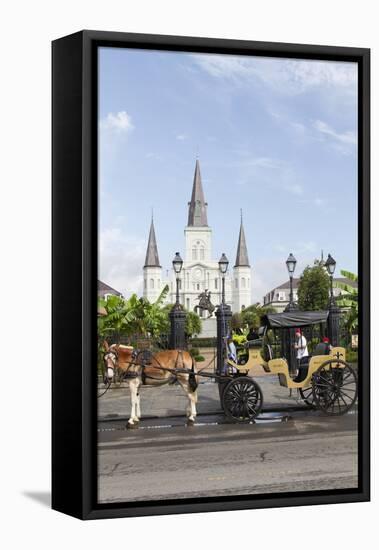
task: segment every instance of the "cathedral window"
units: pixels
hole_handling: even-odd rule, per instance
[[[235,287],[237,290],[238,286],[238,280],[236,277],[235,282]]]
[[[214,287],[217,291],[218,287],[218,280],[219,279],[215,278],[214,283]]]
[[[243,277],[241,280],[241,284],[243,289],[247,288],[246,287],[246,279]]]
[[[154,279],[150,279],[150,288],[153,289],[154,289]]]
[[[146,291],[147,287],[147,281],[148,280],[144,279],[144,288]]]
[[[197,250],[195,246],[192,250],[192,260],[197,260]]]
[[[205,255],[204,250],[204,249],[202,246],[200,249],[200,260],[204,260]]]
[[[196,285],[196,290],[200,290],[200,285],[198,282]]]

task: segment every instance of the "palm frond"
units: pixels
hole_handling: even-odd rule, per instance
[[[341,268],[340,272],[342,276],[354,282],[358,282],[358,275],[355,274],[346,270],[342,270]]]

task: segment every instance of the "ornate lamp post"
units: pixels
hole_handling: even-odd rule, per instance
[[[172,263],[173,264],[173,268],[176,275],[176,301],[175,306],[176,308],[179,304],[180,306],[179,297],[179,280],[180,282],[179,276],[182,269],[183,263],[183,261],[178,251],[176,253]]]
[[[325,263],[325,266],[328,272],[330,280],[330,290],[329,305],[328,328],[328,332],[330,340],[332,346],[339,346],[340,318],[340,310],[336,303],[333,290],[333,278],[336,266],[336,262],[332,256],[328,253],[328,257]]]
[[[169,314],[171,329],[169,343],[170,349],[185,349],[186,345],[185,334],[185,324],[186,316],[179,299],[179,283],[180,279],[179,276],[183,265],[183,261],[178,251],[176,253],[172,263],[176,278],[176,301]]]
[[[297,370],[296,357],[296,351],[294,346],[295,342],[295,329],[288,329],[284,331],[282,341],[283,348],[283,352],[284,356],[288,358],[289,362],[289,372],[293,373]],[[293,296],[293,277],[295,270],[297,261],[291,252],[286,260],[286,264],[289,276],[290,282],[290,291],[289,302],[286,307],[284,311],[288,312],[291,311],[297,310],[298,308],[294,301]]]
[[[225,360],[225,340],[229,333],[229,327],[232,314],[230,306],[225,303],[225,278],[228,268],[229,262],[225,254],[223,253],[218,263],[220,272],[222,277],[222,285],[221,302],[216,311],[217,325],[217,366],[216,371],[220,375],[223,371]]]
[[[289,302],[286,308],[286,311],[297,309],[297,307],[293,299],[293,276],[296,267],[297,261],[291,252],[290,254],[286,261],[286,264],[290,280],[290,291]]]
[[[328,254],[328,257],[325,263],[325,266],[328,272],[330,279],[330,299],[329,301],[330,305],[335,305],[335,302],[333,290],[333,276],[335,271],[336,263],[336,262],[330,254]]]
[[[229,263],[229,262],[225,254],[226,253],[223,253],[218,263],[220,272],[221,272],[222,276],[222,304],[225,304],[225,275],[227,271]]]

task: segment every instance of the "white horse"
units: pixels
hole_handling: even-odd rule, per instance
[[[127,427],[132,428],[137,427],[141,416],[140,399],[139,389],[141,385],[158,386],[178,381],[188,398],[188,404],[186,411],[188,424],[193,425],[196,418],[197,388],[198,384],[195,365],[192,357],[187,351],[171,350],[160,351],[150,356],[149,361],[144,360],[143,352],[138,353],[133,347],[113,344],[109,347],[106,343],[106,351],[104,356],[105,370],[105,381],[109,382],[113,379],[116,367],[129,385],[131,400],[131,412]]]

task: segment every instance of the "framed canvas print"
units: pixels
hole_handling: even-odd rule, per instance
[[[53,41],[53,508],[82,519],[364,501],[369,500],[369,374],[370,362],[369,317],[369,49],[85,31]]]

